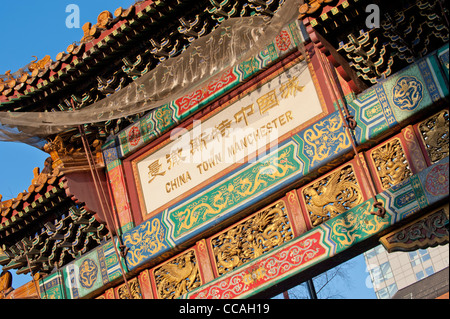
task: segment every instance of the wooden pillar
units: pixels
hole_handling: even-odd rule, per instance
[[[141,291],[142,297],[144,299],[154,299],[154,295],[153,294],[150,280],[149,271],[145,268],[138,276],[139,283]]]
[[[292,223],[292,227],[294,234],[294,238],[299,236],[307,231],[312,228],[310,221],[309,223],[309,218],[304,212],[301,208],[297,192],[296,190],[292,190],[286,194],[286,200],[288,212],[290,219]]]
[[[196,243],[197,253],[198,262],[202,279],[203,284],[205,284],[211,281],[215,278],[211,261],[205,239],[202,239]]]
[[[112,199],[114,203],[113,208],[119,220],[119,226],[122,232],[130,229],[134,227],[134,223],[132,217],[128,195],[126,190],[122,162],[118,157],[116,146],[114,141],[106,144],[103,148],[103,154],[107,170],[107,177],[112,195]]]

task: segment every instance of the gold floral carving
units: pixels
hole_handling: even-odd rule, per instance
[[[194,250],[189,250],[188,252],[168,262],[155,270],[154,275],[158,293],[158,297],[162,299],[175,299],[198,287],[202,284]]]
[[[287,215],[285,203],[282,200],[274,205],[253,215],[227,231],[220,234],[211,240],[211,244],[215,255],[217,271],[221,275],[226,273],[245,263],[266,253],[293,238],[293,233]]]
[[[130,287],[131,293],[131,297],[134,299],[142,299],[142,295],[140,289],[137,278],[135,278],[127,282]],[[117,291],[118,297],[120,299],[129,299],[128,289],[126,284],[123,284],[123,285],[119,287]]]
[[[372,152],[372,158],[383,188],[387,189],[399,183],[412,175],[412,173],[408,165],[408,163],[399,139],[393,139],[387,143]]]
[[[348,165],[315,182],[303,190],[303,194],[312,224],[313,226],[317,226],[325,221],[338,215],[362,203],[363,199],[362,194],[357,182],[355,174],[351,165]]]
[[[420,123],[419,128],[421,135],[425,145],[426,145],[426,149],[432,163],[438,162],[440,160],[448,156],[449,156],[449,114],[448,110],[444,110]]]

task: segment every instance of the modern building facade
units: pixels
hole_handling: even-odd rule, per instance
[[[443,270],[448,274],[449,260],[449,249],[448,245],[406,252],[398,252],[388,253],[381,244],[371,249],[364,253],[367,266],[376,296],[380,299],[388,299],[394,297],[398,291],[420,281],[425,278],[430,276]],[[447,291],[448,289],[448,275],[447,277]]]

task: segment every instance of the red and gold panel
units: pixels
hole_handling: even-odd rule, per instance
[[[146,268],[138,275],[140,290],[141,288],[142,298],[145,299],[154,299],[151,284],[149,272]]]

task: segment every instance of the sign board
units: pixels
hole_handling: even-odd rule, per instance
[[[300,61],[249,93],[225,107],[208,118],[201,121],[195,121],[190,129],[174,129],[171,134],[170,141],[161,147],[150,150],[133,161],[133,168],[141,204],[141,208],[144,220],[163,210],[186,197],[194,191],[218,179],[237,165],[257,160],[268,153],[270,148],[276,148],[285,135],[299,128],[318,115],[322,114],[322,108],[307,62]]]

